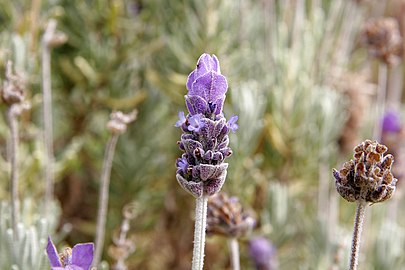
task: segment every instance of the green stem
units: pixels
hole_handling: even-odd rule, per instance
[[[51,73],[51,51],[50,42],[54,35],[56,27],[56,21],[51,20],[48,24],[42,40],[42,81],[43,103],[43,116],[44,126],[43,137],[45,149],[45,183],[45,214],[47,217],[49,210],[49,205],[53,198],[54,175],[53,170],[54,159],[53,144],[53,128],[52,105]]]
[[[367,206],[365,201],[358,201],[357,204],[356,214],[354,222],[354,226],[352,243],[351,252],[350,265],[349,270],[357,270],[358,268],[358,262],[360,247],[361,239],[361,235],[364,221],[365,213],[366,206]]]
[[[195,223],[194,242],[193,256],[192,263],[192,270],[202,270],[204,261],[204,254],[205,238],[206,232],[207,210],[208,196],[204,196],[196,199]]]
[[[110,138],[107,144],[104,157],[102,173],[100,183],[99,198],[99,202],[97,220],[96,236],[95,243],[95,250],[94,255],[93,266],[97,268],[100,262],[104,243],[105,230],[107,214],[108,203],[109,197],[109,190],[110,176],[112,164],[115,148],[118,138],[119,134],[113,134]]]
[[[238,241],[236,238],[233,238],[229,239],[229,246],[231,253],[231,261],[232,269],[235,270],[240,270],[240,263],[239,246]]]
[[[10,186],[11,192],[11,220],[14,238],[16,241],[18,238],[18,229],[17,231],[18,216],[18,166],[18,124],[15,113],[13,111],[13,104],[9,109],[7,114],[10,128],[11,142],[11,146],[9,150],[9,160],[11,164]]]

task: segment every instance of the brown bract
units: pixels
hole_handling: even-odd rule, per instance
[[[338,192],[343,198],[350,202],[359,201],[364,201],[372,203],[382,202],[392,197],[396,187],[397,180],[393,175],[391,171],[392,165],[394,161],[394,157],[390,154],[384,155],[388,150],[386,146],[380,144],[376,141],[366,140],[354,148],[354,152],[353,159],[344,163],[342,168],[338,171],[333,168],[333,175],[335,179],[335,185]]]

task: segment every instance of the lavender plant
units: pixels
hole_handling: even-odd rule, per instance
[[[179,113],[179,119],[175,126],[180,127],[183,132],[179,146],[184,153],[176,162],[177,169],[176,178],[180,186],[196,198],[196,214],[192,268],[194,270],[203,269],[204,252],[208,197],[219,192],[225,182],[228,164],[223,161],[233,153],[228,146],[229,142],[228,132],[237,130],[237,116],[232,116],[228,122],[222,112],[228,86],[226,78],[221,74],[219,62],[215,55],[202,54],[198,60],[196,68],[189,76],[186,85],[189,93],[185,96],[188,113],[186,117],[183,111]]]
[[[353,159],[343,164],[343,168],[338,171],[333,168],[333,175],[335,179],[336,189],[341,196],[348,201],[357,203],[356,213],[355,217],[349,270],[354,270],[358,269],[358,260],[361,240],[361,236],[366,208],[367,205],[385,201],[392,197],[396,188],[397,179],[391,174],[391,168],[395,158],[390,154],[384,155],[388,150],[386,146],[380,144],[376,141],[365,140],[354,149]]]
[[[48,265],[44,251],[48,234],[54,232],[59,221],[60,215],[60,207],[52,201],[49,207],[53,214],[46,219],[42,216],[41,208],[31,199],[25,198],[22,203],[20,218],[17,228],[19,237],[16,241],[13,235],[13,231],[10,227],[10,223],[11,211],[10,204],[3,202],[0,205],[0,269],[8,269],[21,270],[25,269],[40,270],[46,269]]]

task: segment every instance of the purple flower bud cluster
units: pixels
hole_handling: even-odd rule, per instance
[[[212,195],[218,192],[224,183],[226,177],[228,164],[223,161],[232,154],[232,150],[228,147],[229,141],[228,133],[231,131],[235,132],[239,126],[236,123],[238,116],[232,116],[228,123],[222,111],[228,85],[226,79],[221,73],[218,59],[215,55],[211,56],[207,54],[202,54],[199,59],[195,70],[191,72],[188,78],[187,85],[188,93],[185,97],[186,105],[189,113],[186,116],[183,111],[179,113],[179,118],[175,126],[181,128],[183,132],[181,139],[178,143],[180,149],[184,152],[181,158],[178,158],[176,164],[177,168],[176,177],[179,184],[187,191],[191,193],[194,197],[198,198],[204,195]]]

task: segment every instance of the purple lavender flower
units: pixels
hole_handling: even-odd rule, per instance
[[[252,259],[257,270],[274,270],[278,268],[278,266],[275,247],[264,237],[258,237],[249,241],[249,253]]]
[[[55,246],[52,241],[50,237],[48,237],[48,242],[46,250],[51,267],[52,270],[61,270],[65,269],[72,270],[89,270],[91,266],[93,260],[93,256],[94,244],[90,243],[78,244],[73,247],[73,249],[67,248],[60,254],[58,254]]]
[[[391,111],[386,112],[383,118],[382,125],[382,130],[383,132],[394,133],[398,133],[400,132],[402,127],[401,123],[400,114],[396,112],[391,110]]]
[[[181,127],[183,132],[179,143],[179,147],[184,153],[181,159],[176,160],[177,172],[176,178],[179,184],[186,190],[197,198],[205,195],[212,195],[218,192],[224,183],[226,177],[228,164],[223,161],[232,154],[232,150],[228,147],[229,141],[228,135],[231,130],[235,132],[238,127],[237,122],[237,116],[234,116],[227,122],[222,111],[228,85],[225,77],[221,74],[219,62],[215,55],[211,56],[207,54],[203,54],[199,59],[195,70],[190,73],[186,85],[188,92],[185,97],[186,105],[189,113],[185,118],[183,114],[179,113],[180,120],[175,125]],[[184,167],[187,162],[187,168]]]
[[[203,118],[201,114],[197,114],[190,117],[188,121],[189,121],[188,131],[194,131],[195,133],[199,133],[201,128],[205,125],[203,121],[202,123],[202,118]]]
[[[186,123],[186,119],[183,111],[182,111],[178,113],[179,118],[180,119],[176,122],[175,127],[180,127],[184,124]]]

